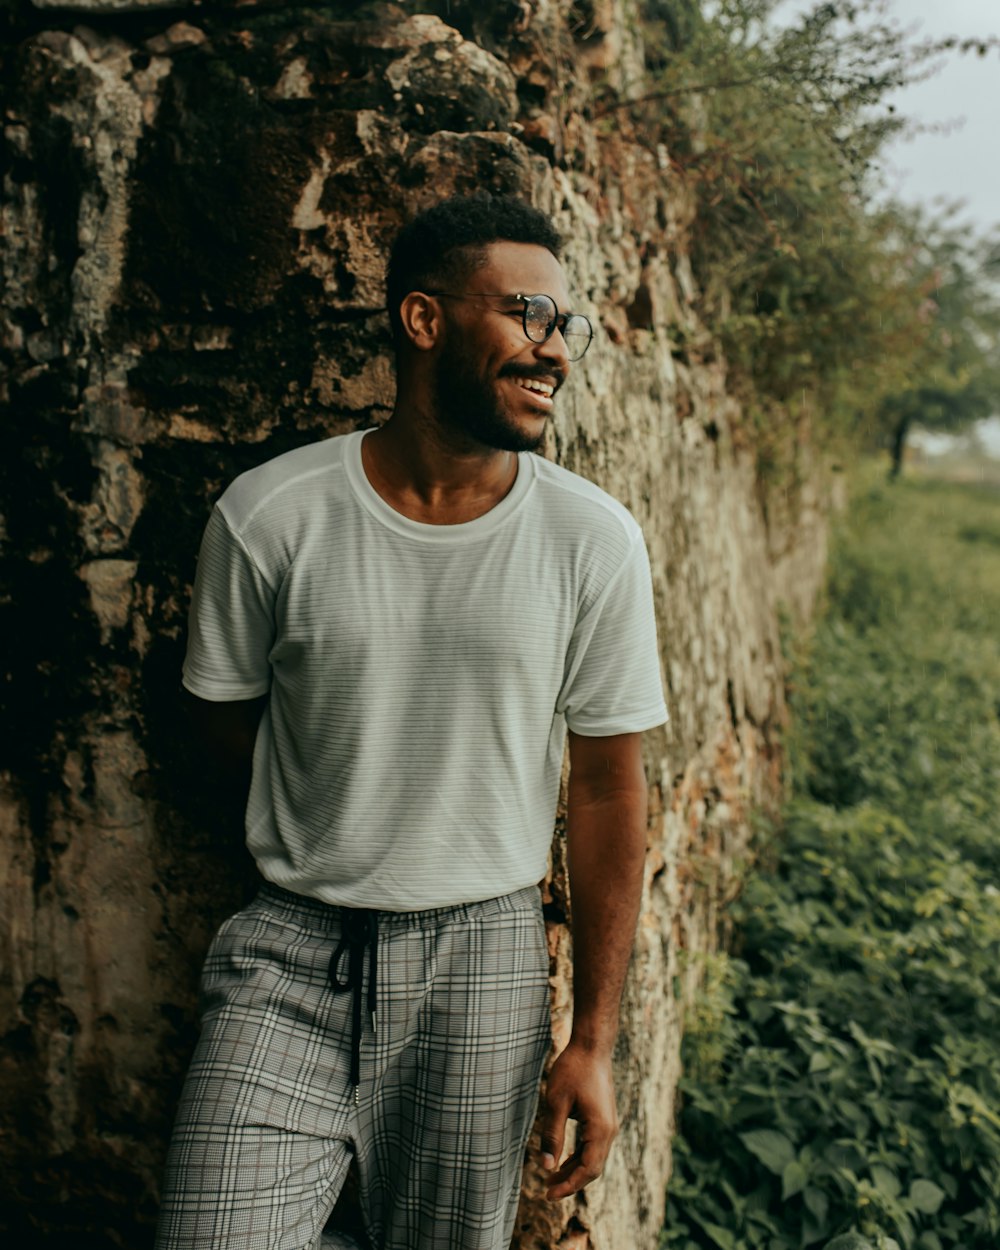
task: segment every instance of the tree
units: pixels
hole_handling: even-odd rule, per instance
[[[730,385],[757,426],[757,452],[764,462],[781,442],[790,443],[801,412],[813,413],[821,435],[858,445],[880,434],[895,404],[910,404],[917,379],[928,397],[939,392],[968,413],[985,402],[986,376],[979,367],[989,348],[987,301],[971,253],[955,236],[940,257],[931,255],[945,241],[940,229],[922,231],[907,211],[879,203],[877,161],[885,141],[907,125],[887,101],[893,89],[929,72],[943,51],[986,51],[988,42],[950,40],[915,42],[887,16],[880,0],[819,2],[790,26],[778,29],[771,20],[777,0],[720,0],[710,8],[691,0],[676,6],[650,0],[643,7],[651,91],[628,104],[638,127],[663,141],[673,169],[695,192],[696,211],[690,226],[692,262],[699,288],[697,312],[721,345],[729,368]],[[942,363],[946,343],[952,364]]]
[[[879,423],[887,436],[892,459],[891,476],[899,476],[907,435],[915,421],[934,429],[955,430],[1000,411],[1000,238],[969,237],[965,229],[947,218],[928,221],[916,212],[900,224],[909,234],[919,285],[926,292],[920,308],[927,328],[922,338],[923,349],[918,365],[907,384],[882,398]]]

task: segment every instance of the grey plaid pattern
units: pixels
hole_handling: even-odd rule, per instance
[[[539,893],[534,887],[484,902],[408,913],[378,913],[377,1031],[365,1021],[357,1102],[350,1084],[351,994],[334,994],[327,970],[341,931],[339,909],[266,886],[253,904],[224,923],[209,949],[202,980],[203,1027],[184,1088],[169,1155],[156,1250],[315,1250],[354,1154],[368,1235],[375,1250],[507,1250],[516,1213],[524,1146],[536,1106],[542,1067],[549,1043],[548,964]]]

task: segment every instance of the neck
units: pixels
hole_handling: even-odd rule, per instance
[[[446,430],[439,423],[412,410],[402,410],[398,403],[387,423],[366,437],[361,445],[364,468],[373,488],[395,509],[410,518],[433,524],[457,524],[485,514],[508,494],[517,477],[517,454],[487,447]]]

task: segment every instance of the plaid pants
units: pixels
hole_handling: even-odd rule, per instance
[[[374,1250],[507,1250],[516,1214],[524,1147],[535,1111],[542,1068],[549,1043],[548,964],[539,893],[534,887],[483,902],[411,913],[377,912],[376,1029],[365,1016],[354,1046],[355,990],[338,993],[330,965],[344,934],[340,910],[266,885],[253,904],[224,923],[210,946],[202,979],[203,1027],[185,1085],[169,1153],[156,1250],[318,1250],[323,1226],[336,1201],[352,1158],[356,1158],[362,1211]],[[362,947],[358,972],[371,978],[373,952]],[[352,1048],[356,1052],[358,1085],[352,1088]]]

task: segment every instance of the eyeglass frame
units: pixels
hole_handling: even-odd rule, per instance
[[[564,331],[572,318],[577,318],[586,323],[589,331],[589,337],[585,346],[578,356],[570,357],[571,364],[581,360],[593,342],[594,330],[590,319],[584,314],[572,312],[560,313],[555,299],[550,295],[540,292],[530,295],[519,293],[510,295],[503,293],[456,293],[438,290],[426,290],[425,295],[458,299],[479,298],[496,298],[522,302],[523,306],[521,311],[522,329],[528,341],[537,344],[547,342],[555,331],[559,330],[568,346]],[[555,311],[555,316],[548,324],[544,337],[540,339],[534,338],[528,333],[527,316],[530,301],[543,298],[549,301]]]

